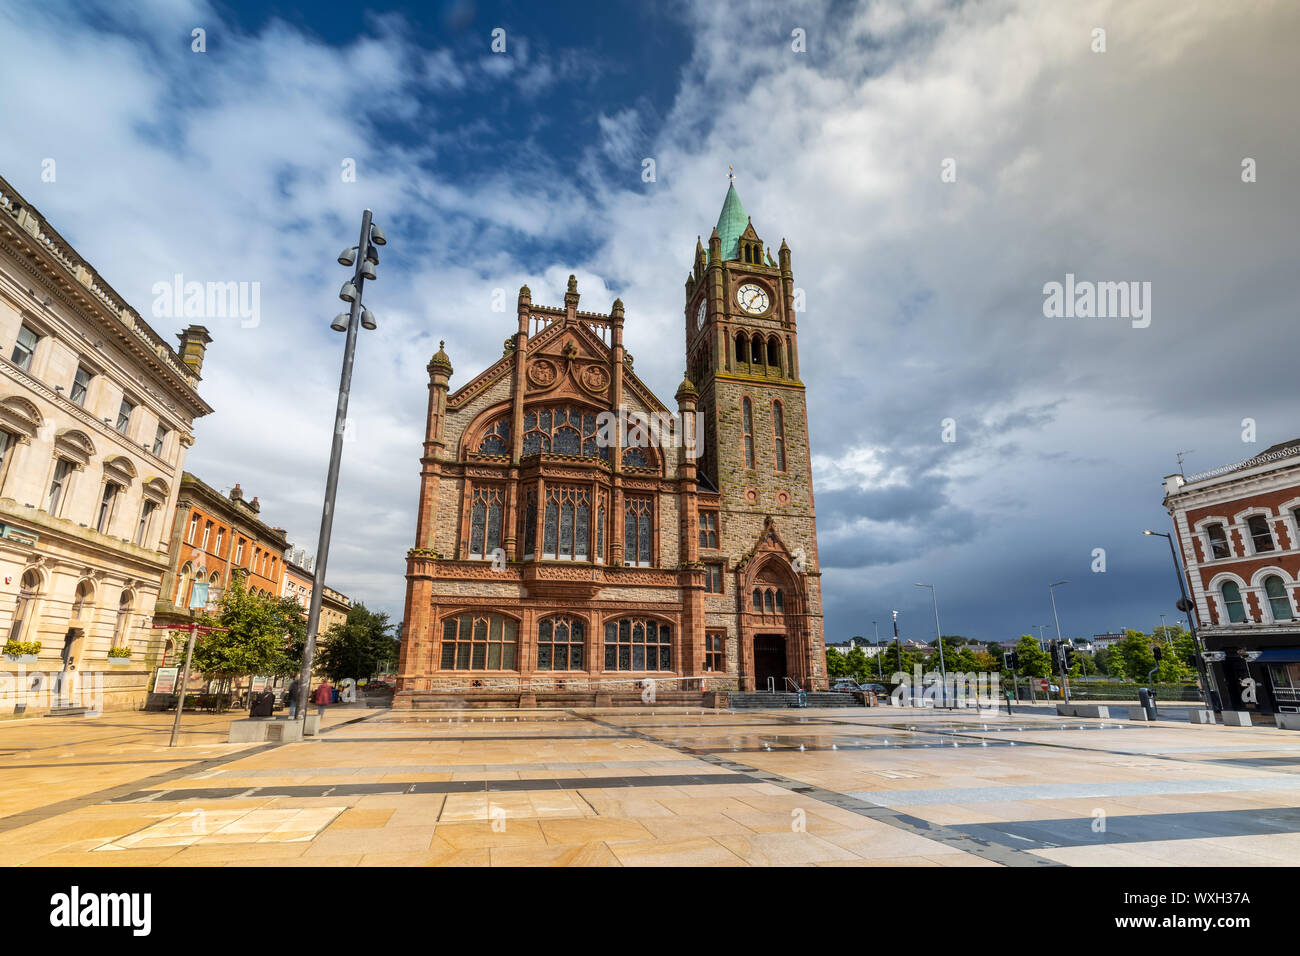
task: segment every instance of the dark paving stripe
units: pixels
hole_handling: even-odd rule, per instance
[[[838,743],[834,745],[803,744],[802,750],[798,743],[784,741],[769,747],[736,747],[713,745],[706,746],[684,745],[673,748],[694,754],[717,753],[807,752],[854,751],[876,750],[881,751],[931,749],[983,749],[1012,746],[1012,742],[998,741],[987,741],[987,747],[983,747],[978,743],[965,743],[956,748],[950,743],[866,744]]]
[[[1185,812],[1105,817],[1105,832],[1092,832],[1094,821],[1091,816],[1017,822],[955,825],[951,827],[977,838],[1023,849],[1037,849],[1226,837],[1300,833],[1300,808],[1271,808],[1242,810]]]
[[[941,826],[921,818],[871,804],[849,795],[827,790],[768,771],[760,770],[711,754],[699,754],[699,759],[731,771],[751,782],[769,783],[931,840],[955,850],[963,851],[1006,866],[1029,867],[1055,867],[1061,864],[1024,852],[1024,848],[961,832],[957,828]],[[635,733],[639,738],[668,747],[666,742],[645,734]],[[594,717],[587,717],[591,722],[604,726],[614,726]]]
[[[223,765],[250,757],[286,744],[279,743],[263,745],[232,753],[187,764],[149,777],[18,813],[0,819],[0,834],[77,810],[86,806],[115,801],[141,787],[155,786],[184,777],[214,769]],[[355,722],[368,719],[375,714],[369,714],[322,730],[323,734]]]
[[[1220,764],[1227,764],[1236,766],[1257,767],[1294,768],[1300,772],[1300,755],[1296,756],[1258,757],[1231,757],[1215,759],[1207,758],[1202,762]]]
[[[354,783],[331,785],[286,785],[139,790],[108,801],[117,803],[167,802],[275,797],[328,797],[385,794],[444,794],[606,789],[645,787],[681,787],[732,784],[760,783],[765,781],[729,774],[683,774],[655,776],[550,778],[523,780],[483,780]]]
[[[146,760],[125,758],[121,760],[115,760],[75,762],[71,761],[65,762],[42,764],[31,763],[27,764],[0,765],[0,771],[9,770],[24,770],[44,768],[84,767],[95,766],[125,766],[132,765],[185,762],[188,758],[178,757],[170,759],[150,759]]]

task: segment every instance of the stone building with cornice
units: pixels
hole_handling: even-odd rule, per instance
[[[197,392],[208,331],[197,325],[180,332],[180,348],[173,348],[139,316],[24,197],[0,177],[0,621],[10,652],[0,663],[0,714],[47,710],[63,701],[99,703],[110,710],[142,704],[165,634],[151,629],[161,583],[168,566],[167,548],[178,491],[195,419],[213,411]]]

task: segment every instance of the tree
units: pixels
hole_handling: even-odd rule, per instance
[[[359,603],[350,608],[345,622],[333,625],[323,639],[319,661],[320,667],[329,679],[336,682],[348,678],[370,677],[395,656],[397,646],[390,633],[392,627],[385,612],[372,612]]]
[[[1052,666],[1050,655],[1041,648],[1037,639],[1030,635],[1022,635],[1015,648],[1019,665],[1018,670],[1021,675],[1040,678],[1049,677],[1052,671]]]
[[[301,606],[291,598],[276,598],[254,594],[245,588],[242,576],[236,575],[224,591],[215,618],[202,614],[202,623],[217,625],[226,630],[207,633],[195,646],[192,666],[208,679],[220,681],[228,686],[237,678],[254,675],[287,676],[297,671],[306,625]]]
[[[884,650],[881,658],[880,667],[887,680],[896,672],[911,673],[913,665],[916,661],[915,655],[909,650],[905,648],[900,649],[898,642],[890,642]]]
[[[826,649],[826,656],[827,674],[830,679],[835,679],[844,678],[849,676],[849,667],[844,655],[843,655],[832,649]]]
[[[859,683],[864,683],[867,679],[868,660],[861,647],[854,646],[846,656],[846,663],[850,677]]]

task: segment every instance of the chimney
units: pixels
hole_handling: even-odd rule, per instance
[[[232,501],[241,502],[243,501],[243,493],[240,484],[236,483],[230,491],[229,496]]]
[[[260,504],[258,499],[259,498],[255,496],[252,500],[249,506],[254,513],[260,512]]]
[[[200,375],[207,344],[212,341],[207,329],[199,325],[191,325],[177,335],[180,341],[179,353],[183,363],[191,369],[196,375]]]

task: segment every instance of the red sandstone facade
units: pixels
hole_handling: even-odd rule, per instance
[[[1225,709],[1300,711],[1300,440],[1271,447],[1260,455],[1236,465],[1193,476],[1167,476],[1165,505],[1172,516],[1205,649],[1223,660],[1211,662],[1210,670]],[[1242,680],[1255,680],[1256,702],[1242,701]]]
[[[648,678],[660,692],[684,694],[794,684],[810,690],[826,686],[821,603],[804,390],[798,375],[794,288],[787,246],[774,263],[751,225],[735,226],[739,201],[732,189],[706,252],[699,243],[685,293],[686,364],[691,374],[677,389],[673,430],[647,442],[644,431],[605,427],[621,413],[666,421],[674,415],[637,376],[624,345],[624,307],[617,299],[607,314],[578,311],[579,293],[571,276],[563,308],[535,305],[526,286],[518,294],[517,325],[500,360],[453,392],[451,362],[441,347],[429,364],[430,390],[415,544],[407,559],[408,586],[396,706],[419,706],[449,695],[518,696],[521,704],[563,693],[589,695],[596,701],[642,699]]]

